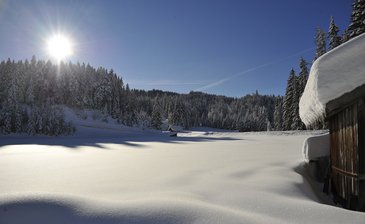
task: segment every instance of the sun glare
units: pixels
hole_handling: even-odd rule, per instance
[[[72,45],[69,39],[69,38],[59,34],[52,37],[47,41],[47,49],[49,54],[53,57],[59,62],[64,59],[68,56],[72,55],[73,53]]]

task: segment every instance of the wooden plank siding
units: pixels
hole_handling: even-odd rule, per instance
[[[359,127],[358,125],[359,132],[358,136],[359,140],[359,192],[359,205],[361,209],[361,210],[365,211],[365,98],[364,98],[359,102],[358,107],[358,117]]]
[[[345,205],[343,206],[353,207],[353,202],[357,208],[358,206],[364,202],[365,194],[365,184],[363,175],[365,170],[365,112],[364,97],[346,106],[327,117],[329,125],[331,150],[330,154],[331,164],[331,177],[333,186],[337,195]]]
[[[358,158],[357,154],[358,150],[358,145],[357,132],[358,134],[357,103],[348,107],[329,118],[329,124],[331,139],[330,137],[331,145],[331,155],[332,175],[332,179],[336,190],[339,196],[346,200],[350,199],[351,195],[358,195],[358,185],[357,181],[358,169]]]

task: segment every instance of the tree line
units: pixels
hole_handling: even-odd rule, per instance
[[[104,114],[115,118],[119,123],[130,126],[150,127],[160,129],[163,121],[167,121],[168,124],[181,126],[185,128],[200,126],[205,126],[225,129],[247,131],[257,131],[266,130],[273,127],[275,103],[280,97],[272,95],[262,95],[257,92],[240,98],[220,96],[198,92],[191,92],[187,94],[180,94],[157,90],[147,91],[134,89],[130,89],[128,84],[124,84],[122,79],[113,71],[101,67],[96,69],[88,64],[61,63],[56,66],[49,61],[39,60],[34,57],[29,60],[15,62],[9,59],[0,63],[0,131],[5,134],[14,133],[45,134],[49,135],[70,134],[74,131],[73,125],[65,121],[61,106],[66,106],[82,110],[89,109],[99,110]]]

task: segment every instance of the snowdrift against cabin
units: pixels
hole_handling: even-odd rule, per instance
[[[353,39],[330,51],[316,60],[312,66],[307,84],[299,104],[300,109],[299,113],[302,120],[307,126],[313,123],[325,113],[325,108],[327,103],[337,98],[361,85],[365,84],[365,33]]]
[[[308,137],[308,138],[304,140],[302,148],[303,157],[306,162],[317,159],[321,157],[329,156],[330,152],[330,138],[329,133],[325,133],[320,135]]]

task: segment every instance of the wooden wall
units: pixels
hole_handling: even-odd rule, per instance
[[[365,113],[363,99],[362,99],[354,103],[345,107],[328,117],[330,133],[331,149],[331,176],[335,191],[342,201],[348,205],[344,205],[352,208],[352,203],[358,204],[359,199],[365,192],[363,181],[360,186],[361,174],[364,170],[365,161],[364,156],[364,135]]]
[[[359,141],[359,196],[360,210],[365,211],[365,98],[363,98],[358,104],[358,127],[359,133],[358,137]]]

